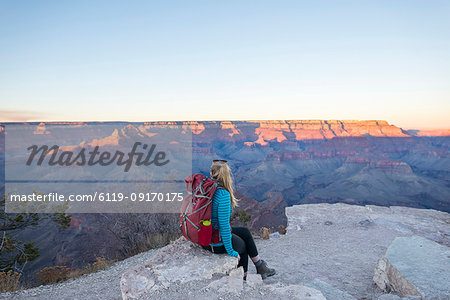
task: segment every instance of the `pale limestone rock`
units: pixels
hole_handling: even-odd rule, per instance
[[[259,274],[248,274],[245,282],[247,286],[251,288],[255,288],[261,285],[263,285],[263,281],[261,275]]]
[[[422,300],[422,297],[420,296],[412,296],[402,297],[392,294],[383,294],[378,297],[377,300]]]
[[[269,234],[269,238],[274,239],[280,238],[281,236],[282,235],[278,232],[274,232],[274,233]]]
[[[387,258],[384,257],[379,260],[375,269],[373,279],[379,288],[386,292],[395,291],[400,292],[404,295],[419,295],[419,294],[415,287],[408,282],[396,268],[392,266]]]
[[[439,244],[419,236],[413,236],[409,237],[397,237],[391,244],[386,252],[385,256],[379,260],[375,269],[373,279],[377,286],[384,291],[394,291],[398,293],[402,296],[419,296],[425,299],[450,299],[450,290],[449,286],[450,278],[450,248]]]
[[[277,294],[281,299],[298,300],[327,300],[323,294],[319,290],[309,287],[302,285],[286,285],[279,283],[275,285],[265,285],[264,287],[272,292]]]
[[[123,282],[126,286],[127,290],[125,295],[140,295],[141,291],[150,290],[155,286],[155,282],[151,276],[148,276],[151,274],[139,275],[148,272],[144,269],[141,268],[130,271],[126,276],[121,278],[121,287]],[[122,293],[124,292],[122,289]]]
[[[229,276],[225,276],[221,278],[210,283],[206,288],[207,291],[211,289],[215,290],[220,294],[234,293],[238,293],[242,291],[243,287],[243,278],[244,272],[242,266],[236,269],[235,269],[230,272]]]
[[[162,248],[150,259],[145,266],[137,266],[130,269],[123,274],[120,283],[123,299],[135,299],[144,294],[147,294],[167,288],[173,284],[182,284],[194,280],[211,279],[213,274],[218,273],[226,274],[235,269],[238,263],[238,259],[225,254],[215,254],[203,249],[199,246],[190,242],[183,237],[180,238],[168,245]],[[240,277],[241,282],[243,276]]]
[[[320,290],[327,299],[340,300],[357,300],[353,296],[344,291],[340,290],[337,288],[317,278],[315,278],[315,279],[305,284],[305,286],[311,287]]]
[[[393,294],[384,294],[380,296],[376,299],[379,300],[401,300],[401,297],[398,296]]]

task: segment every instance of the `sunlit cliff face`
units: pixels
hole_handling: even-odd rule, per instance
[[[369,120],[365,121],[351,120],[261,120],[259,121],[209,121],[157,122],[146,122],[139,125],[129,125],[121,129],[120,136],[126,136],[126,130],[136,132],[136,134],[144,136],[152,136],[150,128],[154,126],[163,127],[172,127],[181,126],[186,130],[190,130],[194,135],[205,138],[205,142],[212,135],[216,138],[220,137],[226,140],[239,140],[248,146],[256,145],[267,146],[269,141],[280,142],[287,142],[295,140],[320,140],[331,139],[335,137],[359,137],[363,136],[382,137],[439,136],[450,136],[450,129],[432,130],[404,130],[383,120]],[[91,141],[92,146],[117,145],[118,141],[119,132],[114,131],[111,136]],[[41,122],[36,127],[35,134],[49,134],[45,122]],[[86,123],[54,122],[50,122],[53,124],[70,124],[73,126],[82,126]]]

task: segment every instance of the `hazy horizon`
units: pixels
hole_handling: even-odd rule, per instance
[[[105,120],[101,121],[97,120],[92,120],[88,121],[84,120],[54,120],[50,121],[46,120],[29,120],[25,121],[21,120],[17,121],[0,121],[0,125],[4,124],[13,123],[61,123],[65,122],[72,123],[97,123],[95,122],[104,123],[118,123],[122,122],[127,123],[154,122],[248,122],[271,121],[340,121],[344,122],[355,121],[361,122],[368,121],[386,121],[390,125],[396,126],[405,130],[450,130],[450,128],[409,128],[400,126],[392,123],[386,120],[365,119],[361,120],[355,119],[283,119],[285,120],[277,119],[246,119],[226,120],[224,119],[220,120],[216,119],[206,120],[191,120],[187,119],[185,120],[140,120],[136,121],[122,120]],[[1,117],[1,111],[0,114]]]

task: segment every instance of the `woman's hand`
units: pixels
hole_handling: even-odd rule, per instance
[[[238,253],[238,258],[237,256],[238,259],[238,263],[240,260],[240,255]]]

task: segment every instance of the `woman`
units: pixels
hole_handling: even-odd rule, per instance
[[[237,200],[233,194],[231,172],[226,160],[214,160],[211,169],[211,178],[217,181],[221,188],[217,189],[212,199],[212,226],[220,231],[222,242],[214,244],[212,243],[208,246],[201,246],[205,249],[217,253],[228,253],[230,256],[237,257],[239,261],[238,267],[243,266],[244,272],[244,280],[246,280],[248,265],[248,257],[249,255],[256,268],[257,274],[261,274],[263,279],[276,273],[274,269],[269,268],[264,260],[260,259],[257,249],[250,231],[245,227],[230,227],[230,219],[232,208],[237,206]]]

